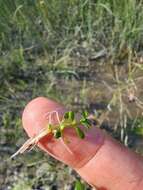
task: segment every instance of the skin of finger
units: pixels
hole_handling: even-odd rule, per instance
[[[64,134],[64,138],[56,139],[51,135],[48,135],[43,138],[39,141],[38,146],[43,150],[55,158],[69,165],[75,169],[82,167],[85,164],[95,155],[98,150],[102,145],[104,141],[104,136],[100,129],[98,129],[94,127],[92,127],[86,134],[84,139],[80,139],[75,132],[75,130],[70,128],[69,129],[65,129]],[[57,110],[58,114],[60,118],[61,119],[63,115],[66,110],[62,105],[46,98],[42,97],[38,97],[30,102],[25,108],[23,114],[22,118],[23,126],[29,137],[33,137],[38,134],[41,130],[47,126],[48,122],[49,122],[47,117],[48,113]],[[57,119],[55,115],[55,113],[52,118],[52,123],[57,123]]]
[[[112,190],[121,190],[125,189],[134,190],[142,190],[143,188],[141,185],[143,182],[143,161],[142,157],[137,154],[126,148],[115,140],[110,137],[111,136],[106,135],[104,143],[102,147],[100,148],[95,157],[94,157],[85,165],[81,168],[76,171],[90,184],[97,187],[97,189]]]

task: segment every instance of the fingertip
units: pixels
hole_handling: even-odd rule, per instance
[[[77,135],[74,129],[73,128],[69,128],[64,130],[64,137],[71,143],[66,143],[63,139],[63,138],[58,139],[52,138],[54,136],[47,135],[43,138],[39,140],[38,145],[41,149],[53,156],[57,159],[75,168],[79,168],[86,164],[91,158],[95,156],[96,152],[99,150],[102,145],[104,141],[104,135],[100,130],[96,128],[91,128],[86,135],[84,140],[77,137]],[[38,97],[29,102],[25,108],[23,113],[22,120],[23,126],[29,137],[33,137],[40,134],[41,131],[46,127],[50,120],[50,117],[47,118],[47,114],[52,113],[54,112],[54,114],[52,114],[52,124],[58,123],[57,117],[55,113],[55,112],[55,109],[58,114],[60,121],[63,117],[64,112],[65,113],[66,109],[60,104],[52,100],[48,99],[44,97]]]
[[[52,100],[45,97],[37,97],[29,102],[26,106],[23,112],[22,117],[22,123],[25,130],[30,137],[35,136],[37,134],[47,125],[48,121],[46,113],[47,114],[49,112],[53,112],[55,110],[59,110],[61,111],[65,108],[62,105]]]

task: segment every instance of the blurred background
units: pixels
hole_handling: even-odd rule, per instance
[[[75,186],[75,181],[79,178],[72,169],[46,155],[37,148],[24,155],[17,156],[12,162],[9,158],[25,141],[28,138],[22,128],[21,119],[22,112],[26,104],[33,98],[40,96],[44,96],[60,102],[70,109],[76,111],[86,109],[90,113],[98,117],[104,115],[101,127],[126,146],[141,154],[143,145],[142,139],[143,131],[143,34],[143,0],[34,0],[0,0],[0,190],[91,190],[91,188],[81,180],[84,185],[80,189]]]

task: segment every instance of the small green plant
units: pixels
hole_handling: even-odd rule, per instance
[[[136,135],[142,136],[143,134],[143,119],[142,118],[138,118],[133,122],[134,126],[131,130],[131,132],[132,132]]]
[[[88,130],[91,125],[91,123],[89,119],[88,118],[88,113],[85,111],[82,112],[80,120],[77,120],[75,116],[75,113],[72,111],[68,111],[70,112],[66,112],[63,117],[61,121],[60,120],[58,114],[58,112],[52,112],[55,113],[58,121],[58,124],[54,125],[50,123],[52,122],[49,120],[49,123],[47,128],[49,132],[53,134],[55,138],[57,138],[58,140],[58,138],[62,137],[64,129],[67,128],[71,127],[74,128],[79,138],[83,139],[85,136],[84,131],[78,126],[83,125]],[[49,118],[51,118],[50,116]]]
[[[75,187],[74,190],[85,190],[85,186],[82,182],[81,184],[81,181],[77,180],[75,183]]]
[[[11,158],[15,157],[17,154],[21,153],[21,154],[25,152],[27,149],[31,149],[38,143],[40,139],[49,134],[51,134],[55,137],[54,138],[58,139],[63,137],[64,129],[67,128],[71,128],[75,129],[75,131],[78,137],[82,139],[84,139],[85,135],[85,133],[91,126],[91,122],[89,118],[88,119],[89,115],[87,111],[83,111],[81,114],[81,115],[80,119],[77,119],[74,112],[72,111],[65,112],[61,120],[60,121],[59,115],[57,111],[53,111],[53,112],[48,113],[48,125],[43,129],[34,137],[27,140],[17,152],[11,156]],[[52,124],[52,118],[53,114],[55,114],[57,121],[57,123],[56,124]],[[85,130],[84,130],[80,127],[81,125],[85,127]]]

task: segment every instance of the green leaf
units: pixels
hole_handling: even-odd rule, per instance
[[[82,184],[78,179],[75,184],[75,186],[74,190],[85,190],[85,186],[86,185]]]
[[[85,119],[87,119],[88,115],[88,112],[87,111],[83,111],[82,113],[82,117]]]
[[[78,127],[76,127],[76,132],[78,136],[82,139],[85,137],[84,132]]]
[[[58,129],[54,131],[54,137],[58,139],[59,138],[60,138],[62,134],[60,130]]]
[[[81,118],[80,123],[86,127],[87,128],[89,128],[91,125],[90,120],[86,119],[82,119]]]
[[[143,127],[135,127],[133,130],[134,133],[138,135],[143,135]]]
[[[73,121],[75,116],[73,111],[68,111],[70,112],[66,112],[64,115],[64,119],[67,119]]]
[[[69,118],[72,122],[73,121],[75,116],[74,117],[74,112],[73,111],[69,111]]]
[[[64,119],[69,119],[69,112],[65,112],[64,115]]]

